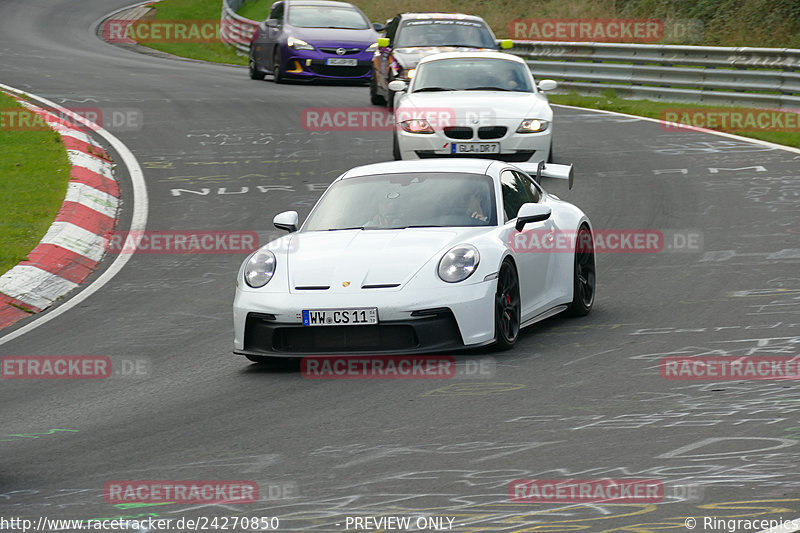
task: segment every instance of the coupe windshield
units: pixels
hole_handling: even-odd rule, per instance
[[[313,5],[294,5],[289,7],[289,14],[288,21],[292,26],[311,28],[329,28],[352,29],[362,30],[370,27],[369,22],[360,12],[352,8]]]
[[[394,47],[456,46],[476,48],[496,48],[496,44],[490,30],[484,25],[478,22],[450,19],[438,19],[436,20],[417,20],[407,21],[399,30]]]
[[[431,61],[420,65],[416,72],[413,91],[470,90],[496,90],[522,92],[532,92],[529,73],[526,65],[509,60],[492,58],[451,58]]]
[[[497,225],[493,180],[487,175],[459,173],[403,173],[399,174],[377,175],[346,179],[337,182],[328,190],[306,221],[302,231],[316,231],[354,229],[395,229],[413,227],[441,227],[486,226]]]

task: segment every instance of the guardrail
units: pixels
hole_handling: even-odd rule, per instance
[[[785,49],[608,43],[529,41],[515,41],[510,53],[523,57],[537,79],[552,78],[559,80],[560,88],[581,93],[600,93],[611,88],[620,96],[665,101],[763,107],[800,108],[800,49]],[[240,53],[247,54],[251,37],[258,23],[235,14],[247,0],[222,0],[222,21],[221,40],[236,47]]]
[[[220,40],[225,43],[234,46],[238,52],[245,55],[249,53],[249,43],[256,29],[258,22],[242,17],[236,13],[241,7],[246,0],[222,0],[222,5],[220,35]]]
[[[671,101],[764,107],[793,108],[800,107],[800,49],[785,49],[628,44],[614,43],[516,41],[510,52],[526,59],[526,63],[538,79],[551,78],[559,80],[561,88],[582,93],[597,93],[612,89],[621,96]]]

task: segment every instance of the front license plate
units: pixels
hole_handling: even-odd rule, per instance
[[[326,58],[325,64],[331,66],[357,66],[357,59],[353,58]]]
[[[452,143],[451,148],[451,153],[458,154],[464,153],[465,154],[473,154],[477,153],[481,154],[485,153],[489,153],[493,154],[500,153],[500,143]]]
[[[373,325],[378,323],[377,308],[352,308],[348,309],[336,309],[302,310],[302,318],[304,326],[329,326],[352,325]]]

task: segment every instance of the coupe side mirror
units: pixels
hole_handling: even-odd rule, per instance
[[[375,30],[375,31],[380,32],[384,31],[385,27],[385,25],[380,23],[374,22],[376,23],[372,23],[372,25]]]
[[[513,46],[513,41],[509,39],[507,39],[499,41],[500,48],[503,49],[511,49]]]
[[[276,228],[287,231],[291,233],[297,231],[299,218],[297,211],[287,211],[278,214],[273,218],[273,223]]]
[[[388,38],[382,37],[377,39],[378,47],[382,48],[389,47],[390,45],[390,39]]]
[[[537,203],[525,203],[520,208],[518,212],[515,227],[517,231],[522,231],[524,227],[527,223],[539,222],[549,219],[552,213],[551,207]]]
[[[405,81],[401,80],[393,80],[388,84],[388,88],[392,91],[397,92],[403,91],[407,88],[407,84]]]

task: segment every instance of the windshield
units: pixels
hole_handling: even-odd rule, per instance
[[[430,61],[422,64],[418,67],[414,81],[413,92],[441,90],[497,90],[521,92],[533,92],[527,65],[510,60],[491,58],[453,58]]]
[[[332,185],[312,212],[302,231],[318,231],[348,229],[393,229],[411,227],[493,226],[497,223],[493,182],[487,175],[448,172],[444,173],[408,173],[368,176],[341,180]]]
[[[440,46],[461,46],[475,48],[496,48],[496,44],[489,28],[480,22],[448,19],[439,19],[437,20],[414,20],[405,22],[399,30],[394,44],[394,48],[409,47]]]
[[[299,27],[316,28],[367,29],[370,27],[369,22],[358,10],[346,7],[333,6],[303,5],[292,5],[289,9],[289,16],[288,21],[291,25]]]

